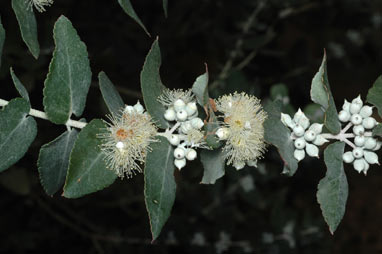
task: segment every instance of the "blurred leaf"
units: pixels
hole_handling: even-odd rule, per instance
[[[336,134],[340,132],[341,128],[341,124],[338,118],[338,114],[330,88],[327,73],[326,57],[326,53],[324,53],[323,60],[318,72],[315,75],[312,81],[311,90],[310,92],[312,101],[320,105],[324,108],[325,112],[325,119],[324,124],[330,132]]]
[[[103,189],[111,185],[118,176],[114,172],[108,169],[104,159],[105,157],[104,153],[100,150],[101,140],[97,136],[100,132],[100,130],[106,128],[105,123],[99,119],[94,119],[81,130],[70,155],[69,167],[65,183],[63,196],[70,198],[77,198]]]
[[[163,0],[163,8],[166,19],[168,16],[168,0]]]
[[[144,65],[140,76],[141,82],[141,88],[146,109],[153,119],[157,124],[157,126],[163,129],[169,127],[168,121],[164,119],[165,108],[157,99],[162,93],[166,88],[161,82],[159,70],[161,65],[161,55],[157,37],[157,39],[154,42],[149,52],[146,57]]]
[[[39,154],[38,163],[38,172],[39,170],[41,184],[48,195],[53,195],[63,186],[66,177],[69,164],[69,157],[73,147],[78,134],[78,130],[72,129],[71,131],[67,131],[54,140],[49,143],[42,146]]]
[[[100,72],[98,76],[100,89],[105,102],[109,110],[112,114],[118,114],[124,106],[124,103],[121,97],[116,89],[113,84],[104,72]]]
[[[345,212],[348,193],[348,184],[344,170],[342,157],[344,152],[345,142],[337,142],[329,145],[324,152],[324,158],[327,169],[325,177],[319,182],[317,194],[317,199],[322,211],[323,216],[329,227],[330,232],[333,234],[341,221]]]
[[[45,111],[51,121],[57,124],[65,124],[73,112],[79,118],[84,111],[87,95],[91,81],[91,73],[86,45],[81,41],[76,31],[69,20],[65,16],[61,16],[54,25],[54,39],[56,47],[53,53],[53,57],[49,67],[49,72],[45,81],[44,96],[43,102]]]
[[[31,184],[28,177],[26,170],[23,168],[13,167],[12,170],[7,171],[2,173],[0,176],[0,184],[5,188],[17,194],[22,195],[28,195],[30,192],[31,188]]]
[[[36,60],[39,56],[40,50],[38,39],[37,28],[37,24],[33,10],[28,8],[28,1],[24,0],[12,0],[12,7],[18,21],[23,41],[24,41],[30,51]]]
[[[30,100],[29,97],[28,92],[24,86],[20,81],[14,72],[12,66],[10,69],[11,76],[16,89],[22,97],[23,98],[30,104]]]
[[[209,122],[206,123],[204,127],[204,128],[206,135],[205,140],[207,144],[209,147],[214,149],[219,148],[222,144],[219,140],[217,136],[215,134],[220,125],[219,124],[217,121],[217,119],[213,112],[213,111],[210,110],[210,115]]]
[[[294,150],[295,150],[293,141],[291,138],[291,133],[289,129],[281,122],[281,114],[280,107],[274,102],[269,102],[264,108],[268,115],[268,117],[264,123],[264,137],[267,142],[273,145],[277,148],[280,155],[284,162],[284,168],[282,173],[286,174],[290,176],[294,175],[298,167],[298,161],[294,157]]]
[[[33,117],[29,116],[30,106],[26,100],[21,98],[17,98],[10,101],[0,112],[0,172],[8,168],[22,158],[35,138],[37,133],[37,126]]]
[[[195,95],[197,99],[197,102],[203,107],[204,107],[209,103],[208,84],[208,80],[209,78],[207,64],[206,66],[206,72],[198,77],[195,81],[192,87],[192,91]]]
[[[377,136],[382,137],[382,124],[380,123],[374,127],[372,133],[373,136]]]
[[[203,177],[201,183],[204,184],[215,184],[216,180],[224,176],[225,172],[225,160],[223,151],[220,149],[217,149],[213,150],[202,150],[200,154],[204,170]]]
[[[372,87],[370,88],[368,92],[366,101],[369,103],[370,103],[377,107],[379,115],[382,117],[382,75],[377,78]]]
[[[158,137],[159,142],[155,142],[150,145],[152,150],[147,154],[146,163],[144,171],[144,193],[146,206],[149,216],[153,241],[158,237],[163,227],[170,215],[176,194],[176,183],[174,177],[174,159],[173,154],[174,150],[165,137]]]
[[[321,106],[312,102],[305,107],[303,111],[305,114],[311,121],[319,123],[323,123],[324,119],[324,113]]]
[[[283,101],[284,97],[288,97],[289,95],[288,89],[286,85],[281,83],[273,85],[272,85],[270,89],[270,96],[273,101],[275,100],[279,100]]]
[[[1,19],[1,15],[0,17],[0,66],[1,68],[1,63],[3,47],[5,39],[6,33],[5,35],[5,30],[2,24]]]
[[[125,12],[127,14],[137,22],[144,30],[147,34],[147,35],[151,36],[149,32],[148,32],[146,28],[138,16],[133,8],[132,4],[131,4],[130,0],[118,0],[118,2],[122,8]]]

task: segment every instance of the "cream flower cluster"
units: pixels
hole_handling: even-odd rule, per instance
[[[31,11],[33,9],[33,5],[39,12],[43,12],[45,11],[45,7],[47,7],[53,4],[53,0],[25,0],[28,5],[28,7]]]
[[[354,169],[360,173],[363,172],[366,176],[370,164],[379,164],[378,155],[374,152],[381,148],[381,141],[378,140],[371,135],[373,128],[377,125],[377,121],[372,117],[373,107],[365,105],[364,106],[360,96],[356,97],[358,98],[353,99],[351,103],[345,100],[342,109],[339,113],[339,120],[344,123],[346,123],[350,126],[353,126],[352,130],[354,135],[354,146],[352,151],[344,152],[343,158],[344,162],[353,164]]]
[[[142,172],[141,166],[139,166],[145,162],[146,155],[149,150],[149,144],[156,141],[154,137],[156,136],[157,130],[149,114],[144,109],[142,105],[138,102],[133,106],[127,105],[120,114],[108,116],[111,122],[112,123],[106,122],[108,126],[105,131],[98,136],[102,139],[101,149],[105,154],[105,160],[109,169],[114,171],[118,176],[122,178],[125,176],[130,177],[137,172]]]
[[[235,94],[224,95],[215,101],[217,111],[223,113],[221,124],[223,126],[217,130],[216,134],[219,139],[226,142],[223,151],[228,165],[232,165],[238,170],[243,168],[246,164],[249,166],[256,166],[257,162],[257,159],[261,158],[265,150],[264,131],[263,123],[267,117],[266,112],[261,107],[260,100],[253,96],[242,93],[233,93]]]
[[[281,113],[281,120],[284,125],[288,127],[293,131],[291,135],[294,140],[295,151],[294,152],[294,157],[299,161],[303,160],[306,154],[311,157],[319,157],[319,151],[318,147],[329,141],[320,133],[322,132],[323,124],[314,123],[310,126],[310,121],[302,111],[299,108],[292,119],[288,114]]]
[[[180,171],[186,164],[187,160],[191,161],[196,159],[197,153],[195,149],[200,148],[206,148],[204,137],[204,133],[202,130],[204,123],[202,119],[198,117],[198,112],[195,99],[191,90],[185,90],[179,89],[173,90],[167,89],[159,96],[158,101],[167,108],[164,114],[165,119],[173,124],[172,128],[167,130],[164,135],[172,145],[176,147],[174,151],[174,164]]]

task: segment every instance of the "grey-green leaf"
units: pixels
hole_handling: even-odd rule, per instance
[[[23,98],[30,103],[30,101],[29,97],[28,92],[24,86],[18,78],[14,72],[12,66],[10,69],[11,76],[16,89],[22,97]]]
[[[107,126],[101,119],[94,119],[81,130],[70,155],[69,167],[65,183],[63,196],[70,198],[77,198],[103,189],[111,185],[116,180],[117,176],[114,172],[108,169],[104,159],[105,157],[104,153],[100,150],[101,140],[96,136]]]
[[[35,16],[33,10],[28,8],[28,1],[24,0],[12,0],[12,7],[18,21],[21,33],[22,38],[31,53],[36,59],[39,57],[40,49],[38,39],[37,28],[37,24]]]
[[[284,166],[283,173],[292,176],[297,171],[298,165],[298,161],[294,157],[294,150],[295,150],[290,130],[281,122],[281,114],[280,107],[274,102],[269,102],[264,108],[268,115],[268,117],[264,123],[264,137],[267,142],[273,145],[277,148],[280,155],[284,162]]]
[[[163,0],[163,8],[166,19],[168,16],[168,0]]]
[[[159,142],[152,143],[151,146],[152,151],[147,154],[146,163],[144,171],[144,193],[146,206],[149,216],[153,241],[158,237],[163,227],[170,215],[176,194],[176,183],[174,177],[174,168],[175,170],[173,152],[174,150],[165,137],[158,137]]]
[[[204,171],[203,176],[201,183],[204,184],[215,184],[215,182],[225,174],[225,160],[224,155],[222,151],[222,149],[217,149],[213,150],[202,150],[200,154],[202,164],[203,164]]]
[[[37,126],[33,117],[28,116],[30,109],[29,103],[25,99],[17,98],[10,101],[8,105],[3,108],[0,112],[0,172],[8,168],[22,158],[35,138],[37,133]]]
[[[69,157],[73,147],[78,134],[78,130],[73,129],[65,132],[57,138],[49,143],[42,146],[40,150],[38,161],[38,169],[41,183],[44,189],[48,195],[54,195],[63,185],[65,181],[69,164]]]
[[[204,107],[209,103],[208,84],[209,77],[208,73],[207,64],[206,67],[206,72],[198,77],[195,81],[192,87],[192,91],[195,95],[198,103],[203,107]]]
[[[49,72],[45,81],[44,96],[43,102],[45,111],[51,121],[57,124],[64,124],[70,117],[73,112],[78,117],[81,116],[85,107],[86,98],[91,82],[91,73],[86,45],[80,39],[76,31],[69,20],[65,16],[61,16],[55,24],[53,37],[56,45],[49,68]]]
[[[125,12],[127,14],[137,22],[144,30],[147,34],[148,35],[150,36],[150,34],[138,16],[135,11],[130,1],[131,0],[118,0],[118,2],[122,8]]]
[[[324,152],[324,160],[327,167],[327,171],[325,177],[319,182],[318,186],[317,199],[322,211],[323,216],[329,227],[330,232],[333,234],[344,216],[348,194],[348,184],[343,165],[343,161],[342,157],[344,152],[345,142],[337,142],[332,144],[327,147]]]
[[[169,127],[168,121],[164,119],[165,108],[158,100],[158,98],[163,92],[166,88],[162,83],[160,78],[160,74],[159,70],[161,65],[161,55],[157,37],[157,39],[154,42],[146,58],[142,71],[140,75],[141,83],[141,87],[143,98],[146,108],[146,109],[158,126],[163,129]]]
[[[3,26],[1,20],[1,16],[0,19],[0,66],[1,68],[1,64],[2,60],[1,62],[2,57],[2,53],[5,39],[5,30]]]
[[[98,76],[100,89],[105,102],[110,112],[114,114],[118,114],[124,106],[124,103],[121,97],[113,84],[104,72],[100,72]]]
[[[370,103],[377,107],[379,115],[382,117],[382,75],[377,78],[372,87],[370,88],[368,92],[366,101],[369,103]]]
[[[312,80],[311,89],[310,93],[312,101],[320,105],[324,108],[325,113],[324,124],[330,132],[336,134],[340,132],[341,128],[341,124],[338,118],[338,114],[330,88],[327,72],[326,54],[325,52],[323,60],[318,72],[317,72]]]

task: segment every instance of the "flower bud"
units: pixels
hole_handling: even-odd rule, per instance
[[[355,161],[354,159],[353,165],[354,169],[358,172],[360,173],[364,170],[365,166],[365,160],[363,159],[356,159]]]
[[[302,126],[305,131],[308,127],[309,127],[310,123],[309,119],[304,115],[304,116],[300,118],[300,120],[296,123]]]
[[[311,157],[315,157],[319,158],[319,151],[318,147],[312,144],[307,143],[306,146],[305,151],[306,149],[307,154]]]
[[[314,134],[320,134],[322,132],[323,124],[313,123],[309,128],[309,130],[313,130],[312,131],[316,133]]]
[[[300,161],[304,159],[305,157],[305,151],[301,149],[296,149],[294,152],[294,156],[297,161]]]
[[[296,124],[294,122],[288,114],[281,113],[281,122],[286,126],[292,129],[294,128]]]
[[[319,146],[323,145],[325,143],[330,141],[326,139],[321,135],[317,135],[315,140],[313,142],[314,145]]]
[[[354,138],[354,142],[356,146],[360,147],[364,146],[366,139],[364,136],[357,136]]]
[[[185,121],[187,122],[183,122],[180,127],[180,131],[185,134],[187,134],[190,130],[194,129],[193,128],[191,124],[190,121]]]
[[[245,167],[245,162],[243,161],[235,161],[233,164],[233,166],[237,169],[235,170],[239,170]]]
[[[342,107],[343,110],[349,113],[350,113],[350,104],[345,98],[344,103]]]
[[[304,137],[306,141],[311,141],[315,140],[316,136],[316,133],[314,131],[310,130],[309,130],[305,132]]]
[[[372,111],[373,107],[365,105],[365,106],[362,107],[359,114],[364,118],[370,117],[372,115]]]
[[[365,149],[372,150],[376,148],[377,144],[377,140],[371,137],[368,137],[365,142],[364,147]]]
[[[193,115],[197,110],[197,107],[195,102],[194,101],[192,102],[187,103],[186,107],[185,108],[186,111],[189,116]]]
[[[171,145],[175,146],[179,145],[180,141],[179,135],[174,134],[170,136],[169,141]]]
[[[352,163],[354,161],[354,157],[351,151],[347,151],[349,152],[345,152],[342,157],[344,162],[347,163]]]
[[[177,111],[176,115],[176,119],[179,121],[185,121],[187,119],[188,115],[186,111],[184,110],[181,110]]]
[[[186,105],[184,101],[181,99],[177,99],[174,103],[174,109],[177,113],[178,112],[182,110],[185,110]]]
[[[217,137],[221,140],[226,140],[228,138],[229,134],[229,129],[225,128],[220,128],[215,132],[217,133],[215,133]]]
[[[382,145],[382,142],[381,141],[377,141],[377,145],[376,146],[373,150],[374,151],[376,151],[380,149]]]
[[[295,114],[293,118],[293,120],[297,125],[298,123],[303,116],[305,117],[305,114],[301,111],[300,107],[297,112]]]
[[[201,129],[204,125],[204,123],[202,119],[198,118],[192,118],[194,119],[190,120],[191,124],[192,127],[196,129]]]
[[[367,160],[364,160],[364,167],[363,171],[364,175],[367,175],[367,172],[370,166],[368,165],[370,164],[365,161]]]
[[[358,114],[354,114],[350,117],[350,122],[351,120],[352,124],[356,125],[360,125],[362,122],[362,117]]]
[[[353,114],[358,114],[360,112],[361,106],[359,104],[355,104],[351,103],[350,108],[350,113]]]
[[[253,167],[257,167],[257,160],[250,160],[246,162],[247,165]]]
[[[177,147],[174,151],[174,157],[179,160],[184,158],[185,156],[185,152],[184,148],[180,147]]]
[[[140,103],[139,101],[133,106],[135,107],[133,107],[136,112],[140,114],[142,114],[144,112],[144,108],[143,107]]]
[[[126,105],[124,111],[125,112],[129,114],[130,114],[134,111],[134,107],[129,105]]]
[[[358,97],[352,100],[352,104],[356,104],[360,106],[361,108],[363,106],[363,102],[360,95],[358,95]]]
[[[343,122],[347,122],[349,121],[351,116],[349,112],[344,110],[342,110],[340,111],[338,116],[340,121]]]
[[[193,149],[189,149],[187,150],[186,159],[191,161],[195,159],[196,159],[197,155],[197,152]]]
[[[305,148],[306,143],[305,139],[301,137],[302,138],[299,138],[294,141],[294,145],[297,149],[301,149]]]
[[[174,121],[176,118],[176,113],[172,107],[171,107],[165,111],[164,118],[168,121]]]
[[[359,147],[357,147],[353,149],[352,153],[355,158],[358,159],[363,157],[364,153],[363,149]]]
[[[174,161],[174,165],[179,169],[177,170],[181,170],[186,164],[186,159],[184,158],[182,159],[175,159]]]
[[[293,129],[293,133],[298,137],[300,137],[304,135],[304,131],[303,127],[297,124]]]
[[[378,157],[378,155],[376,153],[368,151],[364,151],[364,159],[365,159],[367,163],[372,164],[379,164]]]
[[[356,135],[360,136],[364,134],[365,130],[363,126],[361,125],[356,125],[358,126],[354,126],[353,129],[353,133]]]
[[[375,119],[372,117],[368,117],[364,119],[363,118],[362,124],[365,129],[370,129],[374,128],[377,123]]]

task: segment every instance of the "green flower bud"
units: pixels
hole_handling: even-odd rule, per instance
[[[365,149],[372,150],[376,148],[377,144],[377,140],[371,137],[368,137],[365,142],[364,147]]]
[[[299,137],[303,136],[305,131],[304,130],[302,126],[300,125],[296,125],[293,129],[293,133],[298,137]]]
[[[320,134],[322,132],[323,124],[313,123],[309,128],[309,130],[311,130],[317,134]]]
[[[296,124],[294,122],[288,114],[281,113],[281,122],[286,126],[292,129],[294,128]]]
[[[305,157],[305,151],[301,149],[296,149],[294,152],[294,156],[297,161],[300,161],[304,159]]]
[[[347,151],[349,152],[345,152],[343,155],[343,157],[342,157],[344,162],[347,163],[352,163],[354,161],[354,157],[351,151]]]
[[[364,153],[363,149],[359,147],[357,147],[353,149],[352,153],[355,158],[358,159],[363,157]]]
[[[323,145],[325,143],[330,141],[326,139],[321,135],[317,135],[315,140],[313,142],[314,145],[319,146]]]
[[[343,122],[347,122],[349,121],[351,116],[349,112],[344,110],[342,110],[340,111],[338,116],[340,121]]]
[[[361,125],[356,125],[358,126],[354,126],[353,129],[353,133],[358,136],[360,136],[364,134],[365,130],[363,126]]]
[[[353,114],[350,119],[350,120],[352,123],[352,124],[356,125],[360,125],[362,122],[362,117],[358,114]]]
[[[305,148],[306,142],[304,138],[301,137],[299,138],[294,141],[294,145],[297,149],[301,149]]]
[[[186,159],[184,158],[182,159],[175,159],[174,161],[174,165],[179,169],[177,170],[181,170],[186,164]]]
[[[354,159],[353,165],[354,169],[358,172],[360,173],[364,170],[365,166],[365,160],[363,159],[356,159],[355,161]]]
[[[371,117],[366,117],[368,118],[363,119],[362,124],[365,129],[370,129],[374,128],[377,123],[375,119]]]
[[[311,130],[309,130],[305,132],[304,137],[306,141],[311,141],[315,140],[316,136],[317,136],[315,132]]]
[[[372,115],[372,111],[373,107],[365,105],[365,106],[362,107],[359,114],[364,118],[370,117]]]
[[[356,146],[360,147],[364,146],[366,139],[364,136],[357,136],[354,138],[354,142]]]
[[[350,104],[345,98],[344,103],[342,107],[343,110],[349,113],[350,113],[350,106],[351,102]]]
[[[364,151],[364,157],[367,163],[368,162],[370,164],[379,164],[378,157],[378,155],[376,153],[368,151]]]
[[[307,143],[305,149],[307,154],[311,157],[315,157],[319,158],[319,151],[318,147],[312,144]]]

